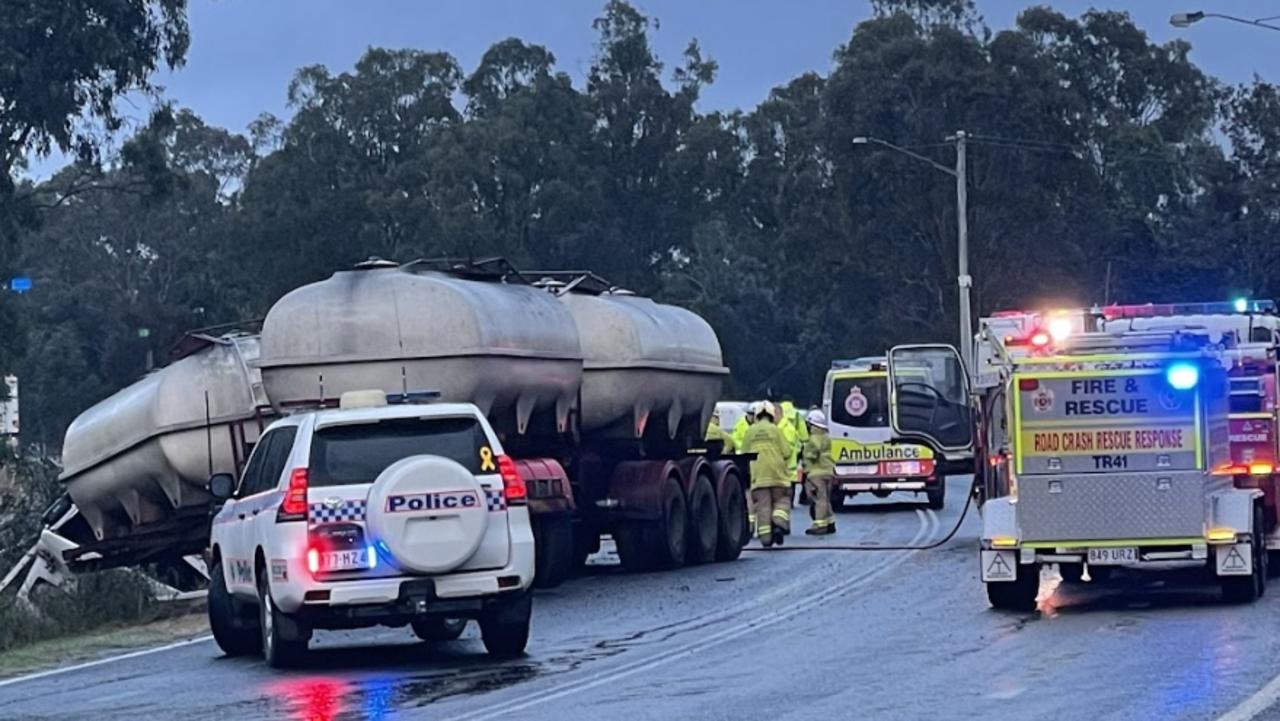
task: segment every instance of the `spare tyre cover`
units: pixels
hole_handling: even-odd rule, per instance
[[[402,568],[423,573],[441,573],[460,567],[478,550],[486,532],[489,512],[483,486],[469,471],[455,461],[438,456],[422,455],[403,459],[386,468],[378,477],[370,490],[368,499],[367,524],[374,541],[382,541]]]

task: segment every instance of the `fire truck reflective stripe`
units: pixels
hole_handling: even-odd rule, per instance
[[[1256,413],[1232,413],[1227,417],[1231,420],[1270,420],[1274,419],[1273,413],[1261,412]]]

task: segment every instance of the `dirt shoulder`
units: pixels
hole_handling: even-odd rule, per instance
[[[182,614],[146,623],[126,626],[108,626],[81,634],[52,639],[0,652],[0,679],[41,671],[201,637],[209,634],[208,621],[203,608],[196,608]]]

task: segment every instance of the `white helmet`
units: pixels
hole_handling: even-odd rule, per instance
[[[820,428],[827,428],[827,419],[825,415],[821,410],[816,409],[808,412],[806,416],[806,422],[810,425]]]
[[[757,417],[762,414],[767,414],[776,422],[778,419],[778,415],[776,407],[769,401],[761,401],[755,411]]]
[[[747,413],[753,420],[763,407],[763,402],[759,401],[749,402],[747,406]]]

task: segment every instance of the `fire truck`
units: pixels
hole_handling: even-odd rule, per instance
[[[979,323],[974,374],[980,507],[983,515],[982,574],[993,607],[1025,610],[1035,607],[1041,565],[1056,564],[1066,580],[1104,576],[1116,566],[1172,561],[1207,565],[1218,577],[1227,600],[1252,601],[1265,591],[1268,541],[1275,528],[1274,483],[1274,402],[1267,404],[1267,374],[1274,379],[1276,328],[1273,304],[1227,304],[1116,306],[1086,310],[1000,313]]]
[[[880,498],[903,492],[924,496],[930,509],[944,508],[947,474],[969,473],[973,465],[967,380],[954,350],[944,346],[899,346],[890,352],[896,360],[897,386],[890,385],[890,357],[883,356],[834,361],[824,383],[823,410],[828,419],[836,477],[832,492],[832,505],[837,508],[855,494],[868,492]]]

